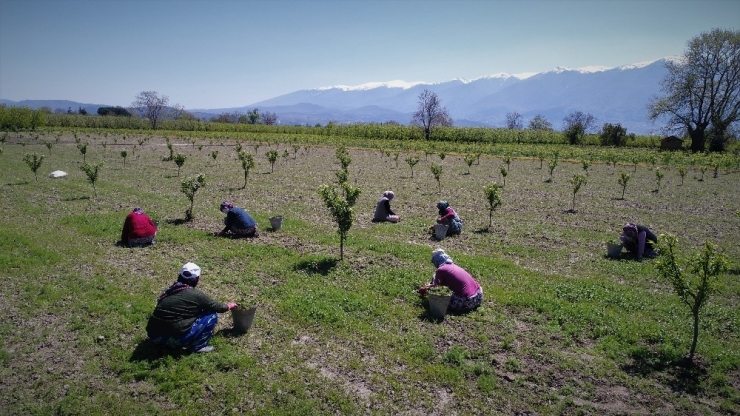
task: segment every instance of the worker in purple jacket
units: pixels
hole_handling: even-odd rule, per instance
[[[455,264],[450,256],[441,249],[435,249],[432,254],[432,262],[436,268],[433,278],[431,282],[419,288],[419,293],[424,294],[430,288],[436,286],[446,286],[453,292],[448,309],[453,312],[468,312],[480,306],[483,298],[483,292],[482,288],[476,280],[465,270]]]

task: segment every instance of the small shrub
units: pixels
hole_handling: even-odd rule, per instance
[[[475,161],[476,160],[475,156],[471,154],[466,154],[463,159],[466,164],[468,168],[468,169],[467,173],[470,174],[470,168]]]
[[[631,177],[630,176],[627,172],[621,171],[620,172],[620,176],[618,179],[618,184],[623,187],[622,191],[622,195],[621,199],[624,199],[626,188],[627,185]]]
[[[495,209],[502,204],[502,200],[500,192],[500,186],[495,183],[484,188],[485,195],[488,203],[489,217],[489,224],[488,228],[490,229],[492,222],[492,215]]]
[[[584,184],[586,183],[586,176],[583,174],[575,174],[569,181],[573,186],[573,194],[572,207],[571,212],[576,212],[575,207],[575,201],[576,195]]]
[[[688,258],[681,257],[677,246],[678,240],[674,235],[666,234],[660,234],[658,248],[660,255],[656,262],[656,266],[662,278],[672,284],[674,291],[691,312],[693,319],[693,336],[688,358],[693,360],[697,345],[700,322],[700,312],[711,294],[717,290],[717,277],[723,274],[728,268],[728,260],[724,255],[715,245],[708,241],[704,245],[700,252]]]
[[[508,175],[508,171],[506,167],[502,165],[500,167],[500,173],[503,179],[503,186],[507,185],[506,184],[506,176]]]
[[[96,187],[96,183],[99,177],[99,170],[103,165],[103,163],[92,165],[85,163],[79,167],[86,174],[88,181],[92,184],[94,191],[94,197],[97,198]]]
[[[181,183],[181,192],[184,193],[190,202],[190,207],[185,211],[186,216],[185,217],[186,221],[190,221],[194,218],[193,213],[194,202],[194,198],[198,190],[206,185],[206,180],[205,176],[201,173],[195,177],[187,179]]]
[[[441,192],[441,183],[440,179],[442,172],[442,167],[433,163],[432,163],[430,167],[430,169],[434,177],[438,184],[438,192]]]
[[[271,173],[274,172],[274,166],[276,161],[278,157],[278,152],[275,150],[271,150],[267,152],[266,151],[266,156],[271,166]]]
[[[32,154],[26,154],[23,159],[24,161],[30,168],[34,174],[36,183],[38,181],[37,172],[41,165],[45,156],[34,153]]]
[[[120,153],[120,154],[123,159],[123,167],[125,168],[126,159],[128,155],[127,151],[126,150],[122,150]]]
[[[415,156],[410,156],[405,159],[406,163],[410,166],[411,172],[411,176],[413,179],[414,175],[414,166],[420,162],[419,158]]]
[[[172,159],[177,166],[178,168],[178,177],[180,176],[180,172],[181,168],[184,164],[187,158],[186,155],[178,153]]]

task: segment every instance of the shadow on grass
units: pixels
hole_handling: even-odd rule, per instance
[[[486,234],[491,232],[488,226],[484,228],[479,229],[472,231],[476,234]]]
[[[702,389],[701,383],[707,374],[707,370],[700,360],[692,361],[685,357],[676,357],[668,354],[651,352],[646,349],[641,349],[631,353],[632,363],[623,365],[622,368],[625,372],[642,376],[658,376],[665,381],[665,384],[671,387],[672,391],[686,393],[694,395],[700,393]]]
[[[11,183],[7,183],[6,186],[13,186],[26,185],[32,183],[29,181],[20,181],[22,182]]]
[[[177,349],[169,348],[154,344],[150,339],[146,338],[136,346],[129,359],[130,362],[140,362],[144,361],[151,362],[166,356],[170,356],[177,359],[183,356],[194,354],[194,353],[181,348]],[[246,332],[237,331],[232,328],[227,328],[214,333],[213,338],[221,337],[230,338],[245,336]]]
[[[297,271],[303,271],[310,274],[316,274],[327,275],[331,270],[335,268],[339,261],[339,258],[327,257],[320,258],[306,259],[299,262],[293,266],[293,269]]]
[[[165,223],[172,225],[181,225],[186,223],[189,222],[187,219],[179,218],[175,219],[169,219],[165,220]]]
[[[88,200],[92,199],[88,196],[81,196],[77,197],[71,197],[63,198],[62,201],[68,202],[75,201],[84,200]]]

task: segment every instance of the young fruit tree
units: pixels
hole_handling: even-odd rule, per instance
[[[34,153],[32,154],[26,154],[23,158],[24,162],[28,165],[34,174],[36,183],[38,180],[37,175],[37,171],[38,171],[45,156]]]
[[[194,218],[193,214],[194,200],[195,195],[198,190],[206,185],[206,180],[204,174],[200,173],[197,177],[190,178],[186,180],[181,183],[181,192],[184,193],[190,202],[190,207],[186,210],[185,215],[185,220],[190,221]]]
[[[83,156],[83,163],[85,163],[86,154],[87,150],[88,143],[83,143],[85,144],[79,143],[78,142],[77,147],[79,151]]]
[[[123,162],[123,167],[125,168],[126,159],[128,155],[126,150],[122,150],[120,153],[121,158],[122,156]]]
[[[337,223],[338,229],[337,231],[340,237],[340,260],[343,260],[343,249],[347,234],[353,224],[355,216],[352,208],[361,192],[359,188],[353,187],[346,182],[341,185],[344,190],[346,197],[342,198],[334,187],[330,185],[322,185],[318,191],[325,204],[330,211],[335,222]]]
[[[576,213],[575,207],[575,203],[576,195],[584,184],[586,183],[586,175],[580,173],[573,175],[569,182],[573,185],[573,195],[571,212]]]
[[[489,218],[489,224],[488,228],[492,227],[492,215],[495,209],[502,204],[500,189],[499,185],[495,183],[491,185],[487,185],[484,189],[486,198],[488,202]]]
[[[625,193],[626,189],[626,187],[630,179],[630,175],[626,172],[622,171],[620,171],[620,176],[618,179],[618,183],[622,188],[622,195],[621,199],[624,200]]]
[[[506,176],[508,175],[508,171],[506,167],[503,165],[501,165],[500,168],[500,173],[502,177],[503,181],[503,186],[507,185],[506,184],[505,182],[506,180]]]
[[[657,183],[657,187],[656,192],[660,190],[662,178],[663,178],[665,174],[663,173],[659,167],[658,166],[655,170],[655,175]]]
[[[463,159],[467,166],[468,167],[467,174],[470,175],[470,168],[475,161],[476,160],[475,155],[470,154],[466,154],[463,158]]]
[[[99,175],[99,170],[103,165],[102,161],[101,163],[93,165],[88,164],[84,163],[79,167],[86,175],[88,180],[93,187],[94,191],[94,197],[97,198],[96,187],[96,183],[98,179]]]
[[[216,159],[217,159],[218,155],[219,152],[217,150],[213,150],[210,155],[214,163],[215,163]]]
[[[244,184],[242,189],[246,188],[248,176],[249,171],[255,166],[254,158],[250,153],[243,151],[238,152],[238,157],[241,162],[242,168],[244,172]]]
[[[438,192],[442,193],[441,192],[441,184],[440,177],[442,173],[442,167],[433,163],[432,163],[430,167],[430,169],[434,177],[438,184]]]
[[[549,161],[548,164],[549,173],[549,177],[546,181],[546,182],[551,183],[553,180],[553,174],[554,170],[558,163],[558,159],[554,158]]]
[[[681,185],[683,185],[685,176],[686,176],[687,170],[685,166],[682,165],[678,167],[678,172],[680,176],[681,180]]]
[[[656,261],[656,266],[662,278],[672,284],[674,291],[685,305],[690,309],[693,319],[693,336],[688,358],[692,362],[697,347],[700,319],[700,312],[711,294],[716,292],[718,284],[717,278],[728,269],[728,260],[722,252],[712,243],[707,241],[699,252],[690,257],[681,257],[677,247],[678,239],[673,235],[660,234],[658,248],[660,255]]]
[[[277,160],[278,156],[278,152],[275,150],[270,150],[265,154],[271,166],[271,173],[274,172],[274,167],[275,163]]]
[[[410,166],[411,172],[411,176],[413,179],[414,175],[414,166],[419,163],[420,159],[418,157],[414,156],[410,156],[405,159],[406,163]]]
[[[177,166],[178,168],[178,177],[180,176],[180,172],[181,168],[184,164],[187,158],[186,155],[178,153],[172,159]]]

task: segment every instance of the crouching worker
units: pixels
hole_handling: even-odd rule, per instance
[[[644,255],[649,258],[653,258],[657,256],[657,253],[654,248],[658,241],[656,236],[651,230],[644,226],[631,223],[627,223],[623,228],[623,232],[620,237],[626,250],[636,254],[637,260],[642,260]]]
[[[226,236],[230,234],[237,236],[250,237],[255,237],[259,235],[256,222],[255,221],[246,210],[234,206],[232,202],[228,201],[223,201],[220,206],[220,211],[227,215],[224,220],[225,228],[217,235]]]
[[[155,244],[155,238],[157,230],[156,225],[149,216],[145,214],[142,208],[136,207],[125,219],[121,235],[121,244],[128,247],[143,246]]]
[[[447,201],[439,201],[436,206],[438,210],[439,215],[436,221],[436,224],[441,224],[449,226],[448,227],[446,236],[457,235],[461,234],[463,226],[463,222],[455,211]],[[430,230],[434,230],[434,225],[431,225]]]
[[[381,197],[376,204],[376,208],[374,213],[373,222],[390,222],[395,223],[400,221],[400,217],[392,211],[390,206],[390,202],[395,196],[394,192],[389,190],[384,192]]]
[[[419,293],[423,295],[430,288],[436,286],[446,286],[453,292],[448,309],[449,311],[459,313],[468,312],[480,306],[483,298],[483,292],[482,288],[476,280],[465,270],[455,264],[450,256],[441,249],[435,249],[432,254],[432,262],[436,268],[431,283],[419,287]]]
[[[198,284],[201,271],[199,266],[190,262],[183,265],[176,282],[167,289],[159,296],[156,307],[149,319],[146,329],[149,339],[154,343],[164,347],[202,353],[214,351],[214,347],[208,345],[218,320],[218,313],[226,312],[236,307],[235,302],[221,303],[213,300],[203,292],[195,288]]]

